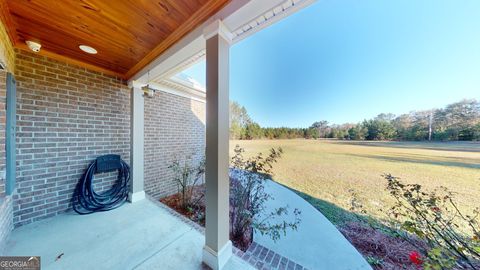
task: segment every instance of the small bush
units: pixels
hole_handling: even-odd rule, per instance
[[[205,159],[203,158],[199,163],[195,165],[190,161],[186,159],[182,161],[174,160],[172,164],[168,167],[173,170],[174,176],[174,180],[177,184],[177,188],[180,200],[180,207],[184,209],[184,210],[188,210],[197,206],[199,201],[204,197],[202,196],[198,197],[194,196],[194,187],[198,185],[203,178],[205,171]]]
[[[231,179],[230,190],[230,232],[232,240],[241,246],[249,245],[254,230],[264,235],[269,235],[274,241],[278,240],[281,236],[286,234],[288,229],[296,230],[300,222],[300,211],[294,208],[294,220],[290,222],[285,221],[277,222],[275,218],[284,216],[288,214],[288,206],[278,208],[270,213],[267,212],[265,203],[274,197],[264,191],[264,184],[272,172],[272,166],[281,156],[283,152],[281,148],[277,149],[271,149],[269,155],[265,157],[260,153],[252,158],[243,158],[244,149],[237,145],[234,150],[234,155],[231,159],[231,167],[233,167],[230,178]]]
[[[461,212],[454,200],[453,193],[443,187],[431,192],[422,191],[422,186],[417,184],[404,184],[397,177],[387,174],[385,178],[388,182],[387,189],[396,201],[395,205],[390,209],[389,214],[391,218],[391,226],[409,234],[412,234],[423,240],[426,245],[415,245],[421,254],[420,258],[416,255],[414,263],[422,265],[424,269],[479,269],[480,255],[480,241],[479,212],[478,208],[472,215],[467,215]],[[403,234],[406,240],[410,238],[407,234]]]

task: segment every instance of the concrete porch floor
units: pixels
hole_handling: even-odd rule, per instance
[[[13,231],[6,248],[5,255],[22,256],[37,255],[41,256],[42,269],[183,269],[209,269],[202,265],[202,250],[205,240],[202,234],[152,201],[146,199],[133,204],[127,203],[117,209],[111,211],[82,216],[71,212],[18,228]],[[234,255],[224,269],[235,270],[253,269],[249,264]],[[59,254],[64,254],[58,259]]]

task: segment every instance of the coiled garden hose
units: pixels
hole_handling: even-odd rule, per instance
[[[126,200],[128,195],[130,179],[130,168],[118,155],[107,155],[98,158],[90,164],[77,185],[72,200],[72,205],[75,212],[82,215],[102,211],[107,211],[121,206]],[[113,170],[118,170],[118,177],[111,189],[104,192],[98,193],[93,189],[94,174],[100,172],[112,171]],[[102,158],[111,158],[106,163],[104,160],[102,164]]]

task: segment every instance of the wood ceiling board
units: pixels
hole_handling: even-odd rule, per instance
[[[11,16],[9,8],[7,3],[6,0],[0,0],[0,21],[2,21],[6,30],[8,37],[14,46],[18,39],[18,37],[16,34],[16,27],[12,17]]]
[[[120,0],[113,1],[97,0],[73,0],[69,1],[47,0],[0,0],[2,13],[10,15],[10,19],[1,14],[2,20],[9,30],[14,28],[12,40],[23,49],[26,40],[39,41],[42,45],[41,53],[46,50],[50,55],[58,54],[60,58],[71,58],[77,63],[84,63],[90,67],[95,65],[100,69],[109,70],[115,74],[123,74],[129,77],[142,68],[219,10],[230,0]],[[82,44],[91,46],[97,50],[98,54],[94,55],[86,54],[77,47]]]
[[[217,12],[223,7],[231,1],[229,0],[211,0],[204,5],[203,5],[201,9],[197,10],[190,18],[167,38],[163,42],[159,44],[153,49],[140,61],[134,66],[126,73],[126,77],[130,78],[150,63],[157,57],[163,53],[172,46],[183,37],[190,32],[207,20],[211,16]]]

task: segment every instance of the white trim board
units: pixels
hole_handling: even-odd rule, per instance
[[[160,91],[171,94],[187,98],[204,103],[206,103],[206,97],[205,92],[189,87],[185,86],[169,80],[164,80],[160,82],[153,82],[149,83],[149,87],[157,91]]]

